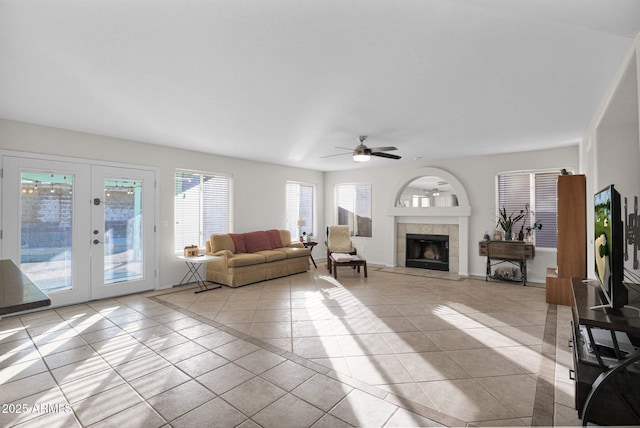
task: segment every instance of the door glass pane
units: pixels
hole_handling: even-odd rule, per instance
[[[104,283],[109,284],[142,279],[143,275],[142,214],[142,182],[117,179],[105,179],[104,190]]]
[[[72,226],[73,176],[33,172],[21,172],[21,248],[20,253],[21,269],[43,290],[49,292],[67,290],[73,288],[72,275]]]

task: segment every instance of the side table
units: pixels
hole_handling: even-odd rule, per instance
[[[312,253],[313,249],[318,243],[314,241],[309,241],[307,242],[303,242],[303,244],[305,248],[309,248],[310,250],[309,256],[315,268],[317,268],[317,265],[313,257]]]
[[[210,287],[207,286],[207,281],[203,279],[198,270],[199,266],[204,263],[211,261],[218,260],[220,257],[215,256],[203,255],[188,257],[182,255],[178,255],[177,258],[184,261],[187,266],[188,270],[182,279],[179,284],[173,285],[176,287],[190,283],[195,279],[195,281],[201,289],[194,292],[198,293],[215,289],[221,288],[221,285]]]

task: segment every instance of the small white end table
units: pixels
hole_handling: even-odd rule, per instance
[[[176,287],[191,283],[195,281],[201,289],[194,292],[197,293],[221,288],[221,285],[217,284],[217,286],[209,287],[206,283],[211,283],[203,279],[198,270],[200,265],[207,262],[221,259],[217,256],[203,255],[188,257],[182,255],[178,255],[177,258],[184,261],[187,265],[188,271],[179,283],[173,286]]]

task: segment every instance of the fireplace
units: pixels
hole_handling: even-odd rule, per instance
[[[449,235],[417,234],[406,234],[406,267],[413,267],[436,270],[449,271]]]

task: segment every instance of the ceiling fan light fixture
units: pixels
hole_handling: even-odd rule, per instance
[[[356,148],[353,153],[353,160],[356,162],[366,162],[370,160],[371,156],[371,150],[369,149],[361,143],[361,145]]]
[[[363,153],[358,153],[354,152],[353,156],[353,160],[356,162],[365,162],[369,161],[371,157],[369,154]]]

